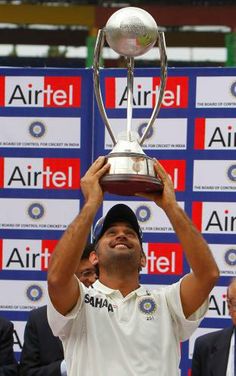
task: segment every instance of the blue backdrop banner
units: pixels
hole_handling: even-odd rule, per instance
[[[47,303],[46,273],[50,256],[61,234],[79,211],[84,202],[80,189],[80,179],[94,159],[100,155],[107,155],[114,146],[101,118],[93,94],[92,69],[12,69],[2,68],[0,74],[0,259],[0,314],[12,320],[15,326],[15,351],[18,358],[22,347],[24,327],[30,310]],[[220,270],[220,279],[210,295],[210,305],[205,319],[189,341],[182,344],[181,376],[190,375],[192,352],[196,336],[227,326],[230,321],[226,305],[226,291],[230,278],[236,275],[236,246],[235,242],[236,220],[236,161],[235,157],[236,143],[236,68],[170,68],[163,100],[159,114],[143,145],[146,154],[161,161],[173,180],[178,201],[195,223],[209,244]],[[147,258],[147,266],[141,271],[141,282],[154,289],[157,285],[167,285],[176,281],[190,270],[168,218],[153,203],[129,196],[119,196],[106,194],[104,203],[97,216],[101,216],[114,204],[122,200],[135,211],[144,233],[144,248]],[[101,87],[105,108],[114,134],[118,137],[126,128],[127,88],[126,69],[102,69],[101,74]],[[160,69],[135,69],[132,130],[140,137],[143,133],[158,95],[160,83]]]

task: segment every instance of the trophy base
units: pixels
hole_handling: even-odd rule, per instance
[[[132,196],[137,193],[141,193],[160,192],[163,190],[163,185],[161,181],[157,178],[151,177],[152,176],[129,174],[110,174],[104,176],[101,180],[101,185],[104,190],[109,193],[119,195]]]

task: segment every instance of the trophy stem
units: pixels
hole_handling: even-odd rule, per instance
[[[127,140],[130,141],[131,141],[131,130],[133,103],[133,91],[134,75],[134,71],[133,73],[134,67],[134,59],[133,57],[129,57],[128,59],[127,57],[127,66],[128,70],[127,75],[127,93],[128,91],[127,100]]]
[[[167,72],[167,60],[166,47],[164,34],[163,32],[159,32],[159,48],[160,52],[161,72],[160,86],[158,100],[156,99],[155,107],[154,108],[150,119],[148,123],[142,136],[139,141],[139,144],[142,145],[147,135],[149,130],[153,124],[156,118],[161,106],[161,104],[164,94],[166,84]]]

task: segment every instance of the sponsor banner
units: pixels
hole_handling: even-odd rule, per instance
[[[217,263],[218,267],[220,271],[220,275],[223,276],[235,277],[236,275],[236,245],[234,244],[211,244],[209,245],[214,256],[214,258]]]
[[[187,119],[185,118],[172,119],[172,118],[167,119],[163,119],[157,118],[149,131],[145,140],[142,146],[143,149],[164,150],[174,149],[179,150],[185,150],[187,146]],[[126,127],[127,119],[120,119],[110,118],[109,121],[112,128],[113,132],[117,139],[119,138],[119,135],[126,134]],[[136,119],[132,118],[132,130],[137,133],[137,138],[140,139],[148,123],[149,119]],[[105,129],[105,149],[113,149],[113,144],[106,128]]]
[[[33,309],[41,306],[47,304],[48,300],[47,283],[46,281],[37,281],[5,280],[1,280],[0,289],[0,310],[7,311],[29,311]]]
[[[207,233],[222,234],[235,234],[236,228],[236,203],[232,202],[193,202],[192,209],[192,217],[194,222],[201,232]]]
[[[2,158],[3,162],[3,172],[4,178],[0,178],[0,183],[2,182],[1,188],[30,189],[76,189],[76,190],[80,188],[80,159],[72,158],[6,158]]]
[[[205,76],[203,77],[197,77],[196,90],[196,108],[236,108],[236,76],[213,76],[209,77]]]
[[[0,98],[2,98],[0,105],[4,107],[23,107],[58,108],[77,108],[81,106],[81,77],[57,76],[47,76],[43,77],[39,76],[6,76],[1,79],[4,81],[3,86],[0,86],[1,93]]]
[[[236,191],[236,160],[194,160],[193,191],[219,191],[228,192]]]
[[[141,202],[133,201],[135,202],[129,201],[122,201],[122,203],[126,204],[133,210],[137,217],[141,228],[143,232],[151,233],[156,232],[173,233],[174,231],[172,226],[168,219],[163,210],[157,207],[157,205],[151,202]],[[103,201],[103,215],[105,215],[110,208],[121,202],[111,201]],[[184,209],[184,203],[179,201],[179,205]]]
[[[209,298],[209,307],[206,316],[208,318],[229,318],[229,317],[226,299],[227,299],[227,286],[216,286],[211,292]]]
[[[13,339],[13,349],[15,353],[20,352],[21,352],[24,342],[24,333],[26,322],[24,321],[12,321],[14,326]]]
[[[18,117],[0,117],[0,147],[9,148],[31,148],[33,147],[55,149],[61,148],[62,149],[66,148],[75,149],[80,148],[81,144],[81,119],[78,117],[59,117],[48,118],[46,117],[42,118]]]
[[[182,275],[183,271],[183,251],[180,245],[176,243],[146,243],[143,245],[143,249],[146,255],[147,263],[145,268],[142,268],[141,274],[162,275]]]
[[[133,96],[133,108],[153,108],[158,98],[160,83],[160,77],[134,77]],[[168,77],[166,86],[162,102],[162,108],[188,108],[188,77],[181,76],[183,77]],[[128,95],[127,90],[127,78],[121,77],[105,77],[105,107],[108,109],[118,108],[117,109],[127,108],[127,99]]]
[[[50,257],[58,241],[56,240],[43,240],[21,239],[0,239],[0,270],[17,271],[21,270],[30,271],[47,271]]]
[[[208,333],[209,333],[221,330],[218,328],[197,328],[194,332],[189,339],[189,356],[188,354],[189,359],[192,359],[194,349],[194,345],[197,338]]]
[[[217,118],[213,119],[205,118],[197,118],[195,121],[194,149],[219,150],[235,150],[236,146],[236,118]]]
[[[5,230],[16,229],[21,230],[60,230],[62,231],[66,229],[69,224],[75,217],[78,213],[79,209],[79,200],[62,199],[14,199],[0,198],[0,204],[1,208],[0,215],[0,229]]]

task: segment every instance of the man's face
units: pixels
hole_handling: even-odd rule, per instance
[[[137,234],[133,228],[127,223],[123,222],[116,222],[109,227],[105,232],[99,241],[97,249],[97,252],[100,266],[107,264],[107,267],[109,267],[109,263],[113,262],[117,259],[132,264],[138,270],[145,265],[145,257],[142,251],[142,248]]]
[[[227,300],[229,312],[230,317],[231,316],[233,324],[236,325],[236,281],[234,281],[229,287],[227,293]]]
[[[88,259],[82,259],[80,262],[78,269],[76,273],[77,276],[82,283],[87,287],[88,287],[94,283],[98,277],[97,276],[96,269]]]

